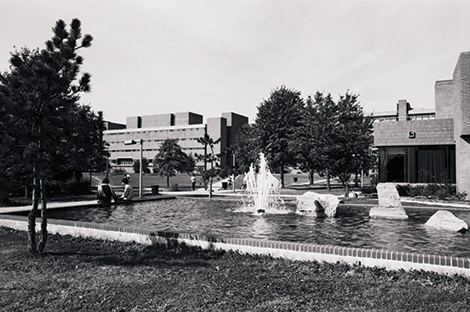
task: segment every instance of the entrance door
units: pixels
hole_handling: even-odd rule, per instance
[[[405,182],[405,155],[406,154],[403,153],[399,154],[388,154],[387,160],[387,182]]]

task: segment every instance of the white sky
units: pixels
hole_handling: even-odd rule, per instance
[[[79,53],[86,58],[82,69],[92,75],[92,92],[82,96],[82,103],[91,104],[95,111],[103,110],[106,120],[125,123],[128,116],[190,111],[209,117],[219,116],[223,112],[233,111],[247,116],[254,122],[258,105],[269,96],[272,90],[282,85],[301,91],[304,98],[318,91],[330,93],[336,98],[348,90],[359,95],[366,112],[395,110],[398,99],[407,99],[414,108],[434,108],[434,85],[436,80],[451,79],[459,54],[470,49],[470,0],[228,0],[0,0],[0,71],[8,69],[9,54],[15,47],[44,48],[44,42],[52,36],[51,29],[59,18],[69,24],[74,17],[82,20],[82,31],[94,37],[93,46]]]

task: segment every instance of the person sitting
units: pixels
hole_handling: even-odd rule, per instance
[[[113,198],[116,202],[118,199],[117,195],[114,192],[112,188],[109,184],[109,179],[105,177],[102,181],[102,183],[98,186],[97,191],[98,203],[104,205],[110,205]]]
[[[120,198],[122,200],[127,201],[131,201],[134,195],[133,189],[129,184],[129,180],[126,178],[122,179],[122,181],[124,185],[124,191]]]

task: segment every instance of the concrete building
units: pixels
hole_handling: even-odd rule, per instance
[[[248,123],[249,118],[232,112],[223,113],[221,117],[208,118],[204,125],[202,115],[190,112],[182,113],[173,113],[127,117],[126,124],[106,123],[107,129],[103,134],[103,138],[109,145],[108,150],[110,154],[109,161],[112,168],[119,168],[131,171],[135,161],[140,159],[140,144],[129,145],[125,142],[142,140],[143,157],[152,162],[157,154],[162,143],[168,138],[177,139],[184,152],[192,156],[204,154],[204,146],[197,142],[197,139],[203,137],[206,132],[214,140],[220,139],[220,143],[215,146],[214,152],[221,155],[220,166],[232,166],[232,156],[226,152],[242,124]],[[204,166],[201,161],[196,166]]]
[[[435,82],[435,111],[420,114],[414,113],[410,104],[405,100],[398,101],[396,114],[378,114],[374,117],[374,143],[379,152],[379,182],[435,183],[447,182],[456,183],[458,192],[465,192],[470,195],[470,52],[460,53],[452,79]]]

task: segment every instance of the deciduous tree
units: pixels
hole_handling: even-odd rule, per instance
[[[255,164],[258,160],[260,151],[258,135],[257,129],[256,125],[249,125],[247,124],[240,128],[234,140],[232,147],[232,152],[235,154],[236,166],[237,171],[241,173],[245,173],[249,171],[251,164]]]
[[[319,92],[307,99],[303,117],[302,154],[302,168],[316,171],[327,178],[328,189],[330,189],[330,177],[338,177],[347,193],[351,175],[362,169],[367,169],[373,156],[371,152],[372,138],[372,120],[365,117],[357,95],[348,92],[344,95],[340,95],[339,101],[335,102],[330,94],[325,95]]]
[[[143,157],[142,162],[142,169],[143,173],[149,172],[148,171],[149,160],[147,158]],[[140,173],[140,159],[139,159],[134,162],[133,167],[134,173]]]
[[[154,162],[154,171],[162,176],[167,176],[167,187],[171,186],[170,185],[170,177],[174,176],[178,173],[189,173],[193,171],[195,166],[195,162],[192,156],[188,155],[182,151],[177,139],[166,139],[160,148],[158,153],[155,157]]]
[[[298,130],[301,126],[301,119],[303,106],[303,102],[300,92],[283,86],[272,91],[270,97],[260,104],[255,122],[258,130],[258,134],[260,150],[265,154],[271,168],[275,167],[279,168],[281,176],[281,186],[284,187],[284,170],[290,165],[295,166],[298,160],[298,156],[300,144],[298,136]]]

